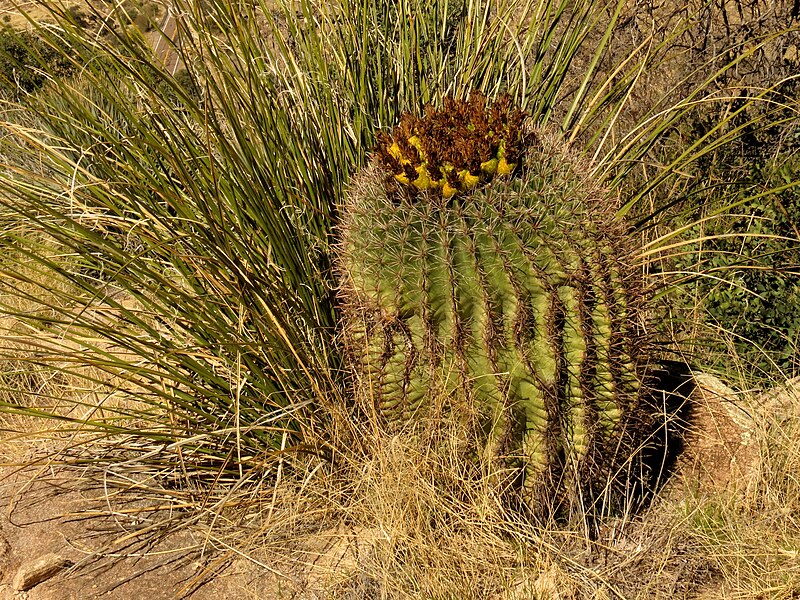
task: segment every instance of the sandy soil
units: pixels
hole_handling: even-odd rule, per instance
[[[112,518],[87,516],[102,508],[102,492],[78,491],[64,488],[52,472],[46,471],[33,478],[34,472],[17,473],[15,468],[5,467],[0,470],[0,503],[5,509],[0,516],[0,600],[62,600],[102,598],[109,600],[129,600],[133,599],[164,600],[183,598],[194,600],[237,600],[247,598],[279,598],[286,597],[263,588],[267,579],[246,563],[218,562],[219,556],[202,559],[196,547],[203,541],[187,533],[174,535],[151,548],[137,550],[135,545],[122,547],[113,543],[125,533],[123,523]],[[27,591],[16,591],[14,581],[19,571],[44,556],[52,554],[62,557],[72,565]],[[118,559],[114,554],[132,552],[143,555]],[[224,566],[222,573],[214,573],[215,564]]]
[[[47,22],[49,19],[48,11],[42,7],[40,2],[25,0],[19,0],[15,2],[11,0],[0,0],[0,23],[9,25],[15,28],[23,29],[28,26],[29,21],[22,13],[26,13],[35,20]],[[71,6],[92,5],[92,0],[75,0],[68,5]],[[95,6],[100,3],[94,2]]]

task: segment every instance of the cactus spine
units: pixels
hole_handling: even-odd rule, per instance
[[[366,382],[379,413],[391,424],[424,417],[437,401],[455,411],[466,404],[477,414],[485,454],[497,463],[522,470],[529,505],[545,500],[573,504],[576,498],[593,496],[632,439],[628,428],[638,411],[641,284],[626,260],[631,252],[623,226],[613,218],[614,201],[582,173],[580,163],[543,134],[519,135],[515,124],[510,132],[515,161],[522,165],[517,177],[498,178],[501,168],[494,171],[491,185],[460,185],[458,194],[446,192],[443,185],[424,187],[398,177],[394,146],[403,145],[383,137],[384,152],[355,180],[344,209],[339,259],[347,326],[346,340],[362,382]],[[489,160],[503,161],[497,144],[487,144],[461,171],[476,172]],[[439,159],[421,139],[415,159],[442,165],[445,173],[459,172],[459,165]],[[450,102],[447,111],[467,106]],[[515,112],[506,122],[519,120]]]

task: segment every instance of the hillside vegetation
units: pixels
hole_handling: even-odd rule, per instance
[[[0,244],[0,418],[6,462],[74,474],[76,488],[101,490],[126,539],[153,540],[174,531],[203,532],[196,550],[215,570],[234,554],[281,572],[290,582],[262,597],[388,598],[793,598],[800,595],[798,397],[789,381],[800,373],[800,203],[798,199],[798,16],[792,2],[596,3],[589,0],[258,2],[208,0],[160,6],[132,1],[102,8],[37,3],[24,23],[15,15],[0,33]],[[707,382],[711,372],[736,392]]]

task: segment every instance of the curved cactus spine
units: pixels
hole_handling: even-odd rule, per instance
[[[433,409],[458,412],[458,407],[471,406],[484,437],[478,453],[524,473],[523,489],[531,502],[554,497],[567,502],[598,485],[598,473],[610,471],[621,446],[631,442],[625,426],[639,409],[639,314],[640,280],[624,260],[629,251],[624,229],[612,216],[612,201],[586,179],[565,152],[546,144],[528,152],[520,178],[473,189],[453,197],[436,193],[407,194],[394,189],[377,161],[358,177],[344,207],[339,262],[348,331],[346,341],[361,379],[373,385],[369,396],[387,423],[404,423]],[[422,142],[410,139],[406,145],[425,158]],[[495,167],[499,172],[504,157],[499,153]],[[572,491],[555,489],[565,483]]]

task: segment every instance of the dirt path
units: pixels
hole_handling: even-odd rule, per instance
[[[213,562],[201,559],[196,549],[200,541],[187,534],[175,535],[136,556],[123,559],[95,554],[125,533],[124,524],[109,518],[88,518],[90,511],[99,509],[98,494],[60,488],[57,479],[49,485],[31,478],[31,472],[22,475],[5,466],[0,471],[0,505],[5,509],[0,516],[0,600],[64,600],[101,598],[107,600],[169,600],[175,598],[194,600],[236,600],[250,598],[281,598],[267,590],[257,596],[253,590],[257,573],[252,569],[229,567],[220,575],[210,578],[207,569]],[[53,575],[26,590],[23,575],[43,559],[55,564]],[[41,474],[52,478],[51,472]]]
[[[168,4],[165,11],[158,29],[152,31],[149,35],[153,48],[154,53],[160,57],[166,69],[174,76],[177,71],[183,66],[179,53],[173,48],[173,44],[177,41],[178,32],[177,21]]]

